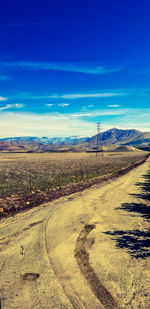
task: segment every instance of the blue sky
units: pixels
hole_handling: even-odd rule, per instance
[[[87,1],[44,1],[30,1],[4,0],[0,7],[0,137],[17,136],[68,136],[73,135],[88,136],[96,133],[96,122],[100,120],[103,131],[113,127],[124,128],[134,128],[145,131],[150,131],[150,20],[150,4],[148,0],[104,1],[99,0]]]

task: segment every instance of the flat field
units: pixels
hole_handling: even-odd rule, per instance
[[[75,183],[84,182],[97,177],[115,173],[121,169],[130,165],[140,160],[146,156],[147,152],[121,152],[119,153],[107,152],[103,155],[100,153],[42,153],[0,153],[0,198],[13,197],[24,194],[28,194],[37,190],[45,191],[54,188],[59,188],[66,185]]]

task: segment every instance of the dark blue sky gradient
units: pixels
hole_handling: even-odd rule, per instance
[[[26,0],[20,1],[4,0],[0,5],[0,117],[4,118],[9,124],[10,114],[16,114],[23,118],[37,114],[42,116],[49,114],[53,117],[64,115],[70,120],[72,116],[79,121],[74,128],[79,128],[79,122],[83,124],[83,135],[87,129],[86,125],[93,125],[98,119],[103,122],[104,129],[116,125],[124,128],[129,127],[134,127],[145,130],[150,129],[148,118],[150,103],[150,6],[149,0],[103,1],[43,1]],[[49,126],[42,134],[59,135],[56,131]],[[79,98],[64,98],[69,94],[81,94]],[[91,97],[90,94],[104,93],[108,95]],[[40,130],[35,129],[34,134],[40,135]],[[19,124],[14,134],[19,135]],[[21,132],[26,135],[26,127]],[[64,135],[68,135],[68,130],[64,130]],[[107,112],[104,117],[101,111]],[[70,134],[74,130],[70,126]],[[88,95],[83,98],[83,93]],[[92,132],[91,126],[88,132]]]

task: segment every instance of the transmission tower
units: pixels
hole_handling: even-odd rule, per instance
[[[101,126],[100,122],[97,122],[97,153],[100,152],[101,152],[103,156],[103,151],[102,142],[101,133],[100,135],[101,131]]]

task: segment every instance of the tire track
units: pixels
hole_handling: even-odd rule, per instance
[[[90,264],[89,258],[89,254],[86,247],[87,237],[90,232],[96,227],[94,224],[86,224],[83,229],[80,233],[77,239],[75,250],[75,256],[76,260],[81,272],[86,280],[92,291],[95,295],[101,304],[103,304],[106,309],[120,309],[115,301],[115,300],[111,294],[103,285],[96,274],[94,270]]]
[[[4,237],[1,239],[0,240],[0,244],[2,247],[3,250],[3,246],[7,246],[10,243],[15,239],[16,242],[16,238],[20,236],[25,232],[29,230],[37,225],[41,224],[43,221],[44,220],[39,220],[41,221],[34,222],[30,224],[26,227],[20,231],[13,234],[7,236],[7,237],[8,238]],[[4,239],[6,240],[3,240]]]
[[[58,285],[59,283],[61,287],[68,300],[68,303],[69,301],[71,307],[76,309],[80,309],[81,307],[78,306],[78,302],[74,301],[74,297],[73,297],[69,295],[68,294],[65,289],[61,282],[58,279],[58,275],[55,270],[55,268],[49,254],[48,246],[46,238],[46,232],[47,226],[49,221],[52,216],[53,212],[57,210],[56,209],[60,207],[60,205],[56,206],[54,210],[51,213],[46,219],[43,226],[43,235],[44,247],[46,254],[49,266],[55,277],[56,279],[57,277]]]
[[[60,289],[61,289],[61,294],[62,292],[65,294],[68,304],[60,305],[58,306],[64,306],[64,309],[66,308],[70,309],[68,308],[82,309],[82,308],[76,299],[77,298],[76,295],[68,295],[64,286],[60,280],[59,279],[57,271],[56,272],[54,264],[50,256],[49,252],[47,238],[46,233],[48,223],[55,211],[61,207],[63,206],[59,204],[52,209],[51,208],[50,214],[47,215],[43,221],[42,227],[41,229],[41,233],[43,245],[43,249],[45,252],[45,257],[47,261],[48,267],[50,273],[53,273],[54,276],[56,281],[57,281],[57,288]],[[58,299],[57,301],[59,301]]]

